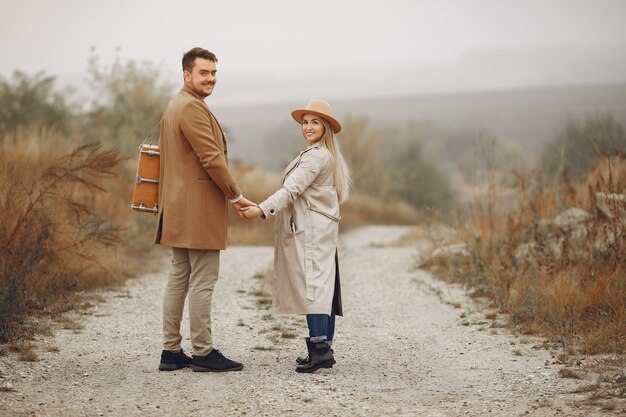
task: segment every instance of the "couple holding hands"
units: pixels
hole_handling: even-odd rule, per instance
[[[243,219],[275,217],[275,246],[273,292],[273,310],[280,314],[306,314],[309,336],[305,339],[309,355],[296,357],[296,372],[308,373],[335,365],[332,347],[336,315],[342,315],[337,249],[340,206],[348,197],[350,181],[348,168],[333,136],[341,130],[341,124],[333,117],[330,105],[323,100],[311,100],[305,108],[292,111],[291,115],[300,124],[307,146],[285,169],[281,188],[258,205],[248,200],[242,194],[227,165],[227,143],[219,123],[203,100],[212,93],[216,81],[217,59],[213,53],[201,48],[194,48],[184,54],[182,61],[184,86],[166,109],[160,126],[160,184],[155,242],[172,248],[172,261],[163,302],[163,348],[159,369],[165,371],[189,367],[195,371],[221,372],[241,370],[243,365],[226,357],[213,346],[211,334],[211,305],[214,286],[218,278],[220,250],[226,249],[227,213],[229,203]],[[182,349],[180,327],[187,295],[193,356],[187,356]]]

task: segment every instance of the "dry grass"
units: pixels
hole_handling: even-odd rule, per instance
[[[129,212],[127,201],[130,197],[131,181],[126,187],[118,176],[125,161],[116,151],[104,150],[98,145],[75,145],[51,131],[34,130],[24,132],[15,142],[0,142],[0,204],[3,214],[0,218],[0,341],[29,338],[36,329],[26,326],[26,317],[39,314],[55,314],[70,309],[79,304],[83,290],[120,283],[131,273],[128,257],[133,255],[124,241],[125,232],[132,231],[130,216],[121,211]]]
[[[621,156],[610,160],[602,159],[585,178],[544,186],[520,175],[514,194],[517,198],[513,206],[509,198],[506,210],[499,205],[498,188],[491,182],[487,193],[471,207],[470,220],[463,233],[471,251],[471,260],[455,271],[456,275],[472,286],[477,295],[488,297],[499,312],[510,314],[511,322],[527,334],[541,333],[568,345],[575,345],[584,353],[624,353],[626,348],[626,230],[624,219],[617,216],[607,218],[596,213],[594,196],[597,192],[622,193],[626,192],[626,162]],[[583,237],[576,237],[557,231],[550,236],[540,230],[543,219],[554,218],[565,209],[572,207],[581,208],[591,213],[591,217],[584,225]],[[520,262],[515,256],[516,250],[521,244],[536,245],[530,262]],[[558,239],[558,256],[550,247],[550,239]],[[602,250],[598,242],[609,240],[610,244]]]
[[[283,339],[294,339],[297,337],[297,333],[293,331],[289,330],[285,330],[280,333],[280,334]]]
[[[75,319],[73,320],[65,316],[63,316],[58,320],[61,325],[62,329],[66,330],[70,330],[74,332],[74,333],[78,333],[84,328],[83,324]]]
[[[485,315],[485,318],[489,320],[496,320],[497,318],[497,314],[496,312],[492,312]]]
[[[10,352],[16,354],[18,360],[28,362],[35,362],[38,360],[38,356],[35,350],[34,344],[30,342],[18,341],[20,342],[12,342],[8,343],[1,348],[5,352]]]
[[[583,378],[575,371],[569,368],[561,368],[558,373],[561,378],[579,379]]]
[[[38,361],[38,357],[37,353],[33,350],[32,349],[30,350],[26,350],[18,353],[18,360],[26,362],[34,362]]]
[[[55,353],[60,352],[60,350],[58,346],[50,344],[49,344],[45,346],[45,350],[48,352]]]
[[[252,349],[256,351],[274,351],[278,349],[274,346],[270,346],[256,345],[258,346],[254,346]]]

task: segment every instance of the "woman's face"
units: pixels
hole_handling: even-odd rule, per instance
[[[325,128],[319,116],[312,114],[304,114],[302,121],[301,126],[303,134],[309,145],[316,143],[321,139],[325,132]]]

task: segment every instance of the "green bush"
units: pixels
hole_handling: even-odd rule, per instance
[[[452,199],[452,192],[450,188],[449,181],[437,167],[425,159],[419,141],[408,141],[393,148],[393,152],[389,160],[391,164],[385,174],[389,196],[406,201],[415,207],[439,210],[446,208]]]
[[[148,61],[137,62],[133,60],[123,61],[117,56],[111,65],[102,65],[95,54],[89,58],[88,81],[96,93],[96,99],[92,102],[90,111],[84,116],[84,136],[87,143],[98,142],[118,148],[123,154],[134,154],[137,147],[160,120],[165,109],[174,92],[174,87],[171,83],[162,80],[162,71],[155,63]],[[158,128],[150,139],[154,144],[158,139]]]
[[[417,209],[426,209],[445,210],[452,199],[449,181],[441,169],[429,161],[423,152],[421,139],[414,125],[408,124],[405,129],[383,131],[369,128],[369,121],[362,117],[347,117],[339,140],[351,170],[356,190],[388,200],[400,200],[408,202]]]
[[[68,133],[73,115],[71,107],[67,104],[66,99],[68,92],[63,93],[54,89],[55,77],[47,76],[43,71],[31,76],[21,71],[15,70],[10,79],[0,78],[0,128],[0,139],[10,138],[14,141],[16,132],[21,129],[28,129],[34,126],[45,128],[55,128],[64,134]]]

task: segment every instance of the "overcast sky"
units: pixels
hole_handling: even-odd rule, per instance
[[[103,62],[111,62],[117,47],[122,58],[147,59],[160,63],[164,73],[177,84],[180,79],[180,59],[182,52],[194,46],[203,46],[217,54],[219,83],[215,93],[227,101],[253,101],[261,98],[280,99],[335,95],[359,96],[446,91],[469,89],[515,87],[550,81],[578,82],[626,81],[626,73],[621,71],[626,59],[626,0],[431,0],[329,0],[301,2],[294,0],[225,1],[197,0],[178,1],[148,0],[0,0],[0,75],[8,77],[16,68],[31,73],[43,70],[65,82],[83,83],[91,47],[95,47]],[[578,74],[570,80],[562,74],[567,66],[575,66]],[[590,59],[581,59],[581,51],[587,51]],[[587,61],[600,59],[596,66]]]

